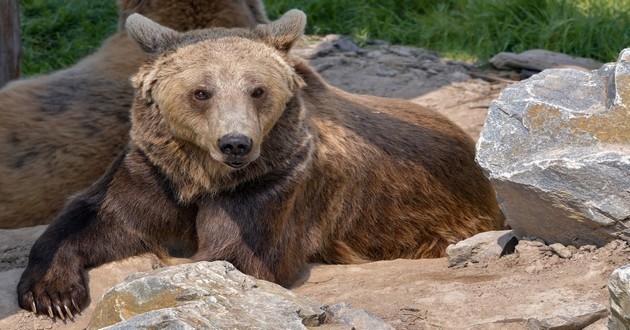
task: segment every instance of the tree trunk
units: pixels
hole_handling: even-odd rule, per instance
[[[19,76],[19,63],[21,55],[21,48],[20,25],[18,0],[0,0],[0,87],[4,86],[7,82]]]

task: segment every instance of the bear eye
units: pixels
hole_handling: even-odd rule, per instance
[[[201,90],[198,90],[194,91],[193,95],[196,100],[201,100],[199,101],[207,100],[210,96],[208,92]]]
[[[251,93],[251,97],[255,98],[259,98],[263,96],[265,92],[264,89],[259,87],[259,88],[254,89]]]

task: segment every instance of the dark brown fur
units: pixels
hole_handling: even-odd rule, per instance
[[[276,22],[253,29],[216,29],[179,34],[137,16],[129,17],[131,32],[153,60],[144,65],[134,79],[137,91],[133,109],[130,147],[98,182],[70,203],[32,248],[29,264],[17,288],[20,306],[43,313],[52,307],[85,303],[86,289],[82,273],[85,268],[145,252],[167,253],[165,245],[177,241],[192,252],[195,260],[228,260],[244,273],[289,286],[307,262],[356,263],[380,259],[442,257],[447,245],[498,226],[498,209],[491,186],[474,161],[474,142],[460,129],[439,114],[405,101],[346,93],[326,84],[307,64],[286,53],[303,31],[305,20],[300,11],[291,11]],[[217,139],[234,132],[245,134],[253,140],[252,153],[235,157],[216,151]],[[228,165],[235,159],[249,164],[237,170]],[[196,97],[201,89],[210,97]]]
[[[128,78],[136,72],[145,59],[145,55],[135,42],[130,39],[121,24],[121,30],[106,40],[99,50],[70,68],[47,75],[15,81],[0,90],[0,228],[14,228],[49,223],[58,212],[71,194],[86,188],[103,173],[128,142],[129,112],[133,98],[133,89]],[[261,0],[120,0],[121,22],[132,12],[140,13],[162,24],[181,31],[215,26],[238,27],[252,27],[267,20]]]

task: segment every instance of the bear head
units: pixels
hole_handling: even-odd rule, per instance
[[[306,20],[304,13],[298,10],[291,10],[274,22],[259,25],[253,29],[238,29],[215,28],[181,33],[160,25],[138,14],[130,15],[125,26],[129,34],[148,55],[149,60],[132,79],[136,92],[136,100],[132,113],[132,142],[135,135],[142,137],[134,139],[150,154],[166,153],[165,145],[178,144],[178,150],[185,149],[196,154],[199,162],[204,163],[199,171],[209,173],[210,179],[198,181],[208,188],[216,177],[228,175],[247,166],[259,158],[263,141],[273,128],[297,92],[304,84],[292,65],[288,53],[291,47],[304,31]]]

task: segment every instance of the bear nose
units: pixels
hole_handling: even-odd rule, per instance
[[[222,137],[219,141],[219,147],[222,153],[227,155],[234,156],[244,156],[248,154],[251,150],[252,146],[252,139],[244,135],[240,134],[229,134]]]

